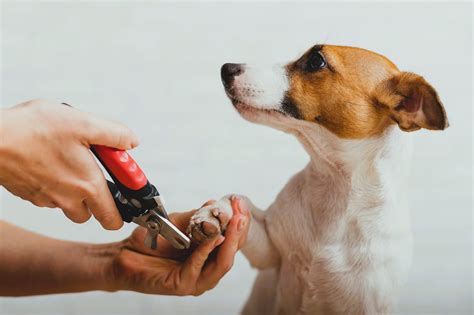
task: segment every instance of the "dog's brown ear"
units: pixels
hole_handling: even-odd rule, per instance
[[[401,72],[383,83],[377,87],[376,92],[377,103],[389,108],[389,114],[392,119],[397,122],[400,128],[405,131],[414,131],[423,128],[433,130],[443,130],[449,126],[445,110],[436,91],[423,77],[413,73],[405,72]]]

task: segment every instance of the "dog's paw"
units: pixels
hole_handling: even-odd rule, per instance
[[[229,198],[224,198],[214,203],[206,206],[204,206],[197,210],[195,214],[192,216],[186,232],[194,242],[199,243],[203,242],[205,240],[210,239],[220,234],[223,234],[231,218],[233,213]]]

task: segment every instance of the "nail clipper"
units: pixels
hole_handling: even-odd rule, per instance
[[[161,197],[155,186],[150,183],[141,169],[131,156],[126,151],[98,145],[92,145],[91,150],[112,178],[113,182],[107,180],[108,187],[123,220],[128,223],[133,222],[147,229],[147,234],[145,240],[145,246],[155,249],[157,248],[157,238],[159,234],[171,243],[174,248],[181,249],[189,248],[191,242],[189,238],[183,233],[170,221],[166,211]]]

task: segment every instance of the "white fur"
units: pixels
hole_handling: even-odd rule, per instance
[[[265,212],[258,209],[246,198],[242,196],[253,214],[248,239],[242,250],[253,266],[261,270],[243,314],[381,314],[390,312],[396,296],[396,292],[409,267],[411,259],[411,238],[409,214],[403,191],[410,153],[409,135],[392,126],[378,138],[363,140],[342,140],[319,125],[288,117],[276,111],[261,110],[270,108],[278,110],[279,103],[270,104],[270,100],[280,100],[285,91],[275,92],[272,85],[272,92],[254,95],[236,95],[243,104],[234,104],[243,117],[253,122],[265,124],[295,135],[303,145],[311,158],[307,166],[291,178],[270,207]],[[240,87],[245,86],[244,81],[252,76],[235,78]],[[265,86],[259,85],[259,89],[266,91]]]
[[[283,66],[277,65],[265,67],[254,67],[245,65],[243,73],[235,78],[232,87],[234,90],[235,95],[238,95],[241,102],[260,109],[277,109],[282,100],[283,100],[284,94],[288,89],[288,80]]]

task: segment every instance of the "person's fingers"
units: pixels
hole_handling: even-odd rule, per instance
[[[115,230],[120,229],[123,225],[123,221],[113,201],[111,196],[105,196],[101,203],[99,198],[95,198],[86,199],[85,202],[94,217],[101,225],[104,229],[111,230]]]
[[[85,130],[85,133],[87,144],[92,145],[101,145],[125,150],[134,148],[139,145],[138,139],[131,129],[120,123],[104,119],[88,114],[85,119],[87,123],[88,130]]]
[[[242,199],[235,195],[230,197],[230,200],[233,212],[234,215],[239,214],[240,214],[248,218],[249,218],[250,214],[250,212],[248,209],[248,205],[246,205]]]
[[[214,287],[218,282],[231,268],[233,264],[235,255],[238,250],[240,237],[245,228],[246,222],[246,218],[241,215],[234,215],[227,228],[225,235],[225,240],[219,249],[216,257],[214,261],[206,266],[198,281],[198,290],[206,290]]]
[[[98,174],[94,180],[89,183],[90,187],[86,194],[85,203],[88,207],[94,216],[105,229],[114,230],[121,228],[123,225],[123,221],[113,199],[106,183],[105,177],[97,166],[96,174]]]
[[[242,205],[242,200],[236,196],[232,196],[230,199],[233,211],[233,216],[227,227],[226,234],[225,232],[226,239],[220,248],[214,261],[206,266],[198,282],[199,290],[207,290],[214,287],[218,282],[231,268],[233,264],[235,255],[240,247],[242,238],[244,238],[248,231],[249,213],[246,205]]]
[[[76,223],[83,223],[87,221],[88,221],[91,216],[91,214],[87,206],[83,203],[79,203],[79,204],[62,208],[63,213],[72,221]]]
[[[182,212],[177,212],[169,214],[170,220],[172,223],[182,231],[185,231],[189,223],[192,216],[196,211],[197,210],[190,210],[192,211]]]
[[[33,195],[27,200],[30,200],[35,206],[39,207],[56,208],[57,206],[55,202],[49,198],[46,197],[42,195]]]
[[[240,215],[243,217],[240,222],[238,227],[239,233],[239,240],[238,247],[239,249],[245,244],[247,237],[251,215],[247,204],[240,198],[236,196],[232,196],[230,199],[234,217],[236,215]]]
[[[128,239],[130,247],[134,250],[139,252],[150,256],[154,256],[169,259],[179,259],[178,253],[179,255],[182,251],[176,249],[165,239],[163,237],[157,236],[158,245],[156,249],[152,249],[149,247],[144,245],[144,241],[146,237],[147,231],[145,227],[138,226],[133,232],[131,236]]]
[[[216,246],[220,245],[225,239],[223,236],[219,236],[214,239],[208,240],[199,245],[183,264],[180,275],[184,285],[194,285],[199,277],[199,276],[204,265],[210,254]]]
[[[36,206],[42,208],[57,208],[57,206],[54,202],[50,201],[41,201],[37,199],[33,199],[32,201],[31,199],[31,203]]]

